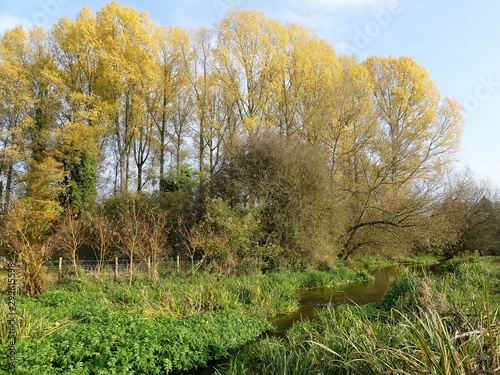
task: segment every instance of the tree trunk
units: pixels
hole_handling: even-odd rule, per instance
[[[137,192],[140,192],[142,189],[142,170],[143,166],[141,165],[137,165]]]
[[[8,168],[7,175],[7,177],[5,189],[4,212],[7,212],[10,207],[11,195],[12,184],[13,170],[13,166],[11,163]]]
[[[133,251],[130,255],[130,260],[129,277],[129,286],[133,285],[132,284],[133,276]]]

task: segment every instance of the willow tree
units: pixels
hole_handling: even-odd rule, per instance
[[[460,108],[456,101],[449,98],[441,98],[427,71],[409,57],[371,57],[363,64],[368,71],[373,85],[372,99],[374,104],[376,131],[371,139],[362,150],[360,180],[349,189],[349,199],[353,208],[349,224],[340,240],[343,249],[339,255],[345,259],[357,248],[382,242],[387,246],[394,245],[394,239],[403,247],[403,239],[411,239],[411,228],[421,225],[433,201],[433,193],[437,179],[448,165],[459,144],[462,120]]]

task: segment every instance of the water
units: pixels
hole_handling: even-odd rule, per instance
[[[300,291],[299,309],[291,314],[281,315],[274,317],[270,320],[277,328],[275,334],[281,337],[295,322],[307,319],[312,319],[316,311],[323,309],[328,306],[334,306],[342,304],[356,304],[360,305],[375,302],[381,301],[388,288],[390,280],[398,275],[402,269],[410,267],[420,272],[438,273],[437,266],[401,266],[381,268],[369,272],[376,278],[374,282],[352,284],[333,288],[322,288]]]
[[[275,316],[269,320],[276,327],[276,331],[267,335],[283,336],[290,327],[296,322],[313,318],[316,311],[326,308],[328,306],[334,306],[342,304],[363,304],[381,301],[388,288],[390,280],[395,277],[405,268],[413,268],[418,272],[439,273],[437,266],[404,266],[388,267],[369,271],[376,279],[372,282],[351,284],[334,288],[321,288],[299,291],[299,309],[293,313]],[[192,374],[201,375],[214,374],[213,365],[197,371]],[[214,364],[219,365],[225,362],[224,360]]]
[[[300,291],[299,309],[291,314],[280,315],[272,318],[271,321],[276,327],[276,334],[279,336],[283,335],[295,322],[313,318],[315,312],[329,306],[333,306],[343,304],[363,304],[380,301],[383,297],[388,287],[390,279],[396,276],[401,270],[396,267],[391,267],[375,270],[370,272],[375,278],[374,282],[347,285],[334,288],[320,288]]]

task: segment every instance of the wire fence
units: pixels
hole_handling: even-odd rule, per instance
[[[61,258],[44,263],[48,273],[53,273],[62,274],[75,271],[84,271],[93,274],[112,273],[116,276],[123,274],[129,274],[131,270],[135,274],[159,274],[157,273],[187,272],[191,271],[193,266],[197,264],[199,260],[176,256],[178,257],[153,259],[149,258],[145,259],[136,259],[131,263],[129,258],[121,258],[117,257],[112,259],[100,260],[83,260],[79,259],[75,261]]]
[[[131,266],[130,258],[124,258],[116,257],[112,259],[99,260],[91,259],[77,259],[75,264],[72,259],[62,258],[54,259],[44,263],[46,271],[49,275],[58,275],[58,276],[84,272],[94,275],[110,275],[116,278],[121,276],[130,275],[130,270],[136,276],[147,275],[160,276],[175,273],[190,273],[193,269],[200,270],[206,269],[207,263],[199,264],[201,259],[177,256],[175,257],[153,259],[134,259]],[[3,290],[7,286],[8,264],[6,260],[0,262],[0,286]]]

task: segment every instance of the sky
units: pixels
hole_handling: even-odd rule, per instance
[[[194,29],[200,26],[211,27],[224,16],[228,9],[233,8],[262,10],[268,16],[285,23],[291,22],[303,25],[313,30],[334,47],[339,54],[355,55],[362,61],[370,56],[409,56],[426,68],[443,97],[454,97],[464,106],[464,125],[461,148],[458,155],[460,168],[468,167],[479,180],[485,179],[500,187],[500,1],[484,0],[276,0],[119,0],[120,5],[134,7],[140,11],[147,11],[158,24],[166,26],[179,26],[187,30]],[[0,0],[0,33],[21,24],[27,27],[34,25],[49,28],[63,16],[74,19],[85,4],[95,12],[111,0]]]

